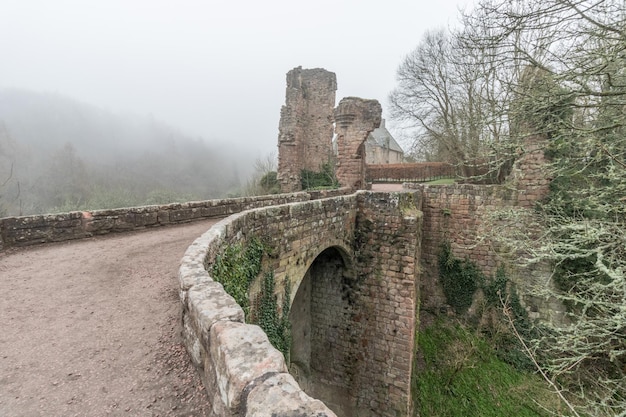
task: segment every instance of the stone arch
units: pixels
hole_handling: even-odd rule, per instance
[[[355,274],[355,265],[351,249],[347,248],[343,243],[335,242],[327,243],[327,244],[314,250],[315,255],[308,258],[307,262],[303,264],[291,281],[292,285],[292,289],[290,302],[290,306],[292,306],[297,292],[302,284],[306,274],[314,263],[322,253],[331,249],[336,250],[343,261],[346,268],[345,272],[347,277],[353,278]]]
[[[306,393],[320,399],[339,415],[351,415],[350,407],[353,402],[352,386],[354,371],[351,367],[355,362],[350,356],[354,350],[349,347],[354,343],[352,336],[354,311],[351,290],[355,277],[355,271],[352,257],[346,249],[340,246],[330,246],[320,251],[310,262],[294,293],[289,318],[292,328],[292,343],[290,351],[290,371]]]

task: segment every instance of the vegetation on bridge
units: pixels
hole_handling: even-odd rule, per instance
[[[301,183],[302,190],[309,190],[333,188],[338,188],[339,183],[335,175],[333,163],[329,161],[321,166],[319,171],[313,171],[305,169],[302,169],[300,173]]]
[[[211,269],[212,277],[223,285],[226,292],[231,295],[244,311],[246,320],[251,323],[259,325],[267,335],[272,345],[282,352],[288,362],[291,342],[291,329],[288,317],[290,305],[290,283],[286,277],[283,283],[283,298],[282,309],[278,308],[278,298],[276,292],[275,278],[272,271],[263,271],[263,257],[271,252],[270,248],[258,238],[254,237],[244,244],[240,242],[228,245],[216,258]],[[260,277],[262,277],[261,288],[254,303],[250,302],[251,285]]]

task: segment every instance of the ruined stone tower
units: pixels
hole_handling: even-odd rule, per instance
[[[281,109],[278,143],[279,150],[278,173],[278,178],[283,192],[292,192],[301,190],[300,172],[303,168],[312,171],[320,171],[320,167],[332,158],[333,115],[337,85],[335,73],[320,68],[316,69],[304,69],[297,67],[288,72],[286,77],[287,83],[285,104]]]
[[[335,111],[337,150],[337,165],[335,174],[341,186],[356,189],[365,189],[365,167],[366,159],[364,143],[369,133],[380,126],[382,116],[382,108],[378,100],[370,100],[354,97],[346,97],[341,100]]]

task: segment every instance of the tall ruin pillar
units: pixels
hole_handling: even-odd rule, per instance
[[[356,189],[364,189],[366,185],[365,178],[365,147],[364,143],[369,133],[380,126],[382,111],[380,103],[376,100],[370,100],[354,97],[348,97],[341,100],[335,111],[335,132],[337,136],[337,159],[336,176],[341,186]]]
[[[304,69],[297,67],[287,73],[286,101],[281,110],[278,141],[279,154],[278,167],[278,178],[282,192],[292,192],[301,190],[300,173],[302,169],[318,172],[323,164],[329,162],[332,156],[333,114],[337,85],[335,73],[320,68],[314,69]]]

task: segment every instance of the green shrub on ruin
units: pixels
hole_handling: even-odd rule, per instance
[[[339,183],[335,175],[333,164],[329,162],[324,164],[320,167],[320,171],[313,171],[305,169],[302,169],[300,173],[301,184],[302,190],[308,190],[330,188],[335,188],[339,187]]]
[[[439,273],[440,279],[447,302],[454,309],[457,314],[464,314],[471,305],[474,294],[484,280],[484,276],[475,264],[467,259],[463,260],[457,258],[453,256],[449,242],[442,243],[439,259]]]
[[[481,289],[484,296],[484,302],[482,317],[474,318],[486,323],[480,326],[480,331],[490,342],[495,352],[500,359],[520,370],[535,370],[534,364],[524,352],[522,344],[511,327],[509,321],[503,314],[503,309],[507,308],[516,330],[524,340],[530,340],[537,337],[537,329],[530,320],[526,311],[522,305],[514,285],[510,281],[506,275],[504,268],[499,267],[494,277],[486,277],[474,262],[468,259],[462,260],[457,258],[452,254],[449,242],[445,242],[442,246],[439,259],[439,267],[440,279],[448,304],[460,315],[465,314],[472,303],[476,292]]]

